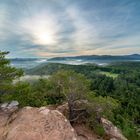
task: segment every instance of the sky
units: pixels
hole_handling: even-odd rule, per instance
[[[0,0],[0,51],[10,51],[9,57],[20,57],[24,58],[31,57],[55,57],[85,55],[122,55],[127,54],[140,53],[140,0]]]

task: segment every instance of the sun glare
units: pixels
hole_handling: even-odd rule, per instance
[[[53,20],[54,19],[46,16],[47,15],[43,16],[45,15],[39,16],[41,15],[38,15],[34,16],[30,19],[24,19],[24,20],[22,25],[27,33],[30,34],[31,38],[33,43],[40,45],[55,45],[53,44],[57,43],[57,33],[59,29],[58,28],[55,21]]]
[[[55,39],[52,33],[48,30],[49,31],[45,30],[47,31],[40,31],[36,33],[35,38],[35,43],[43,45],[48,45],[46,44],[50,45],[48,44],[54,44],[55,43]]]

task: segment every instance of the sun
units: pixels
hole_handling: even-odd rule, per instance
[[[52,34],[50,30],[46,30],[42,31],[38,31],[35,36],[35,41],[34,39],[35,43],[42,45],[48,45],[56,43],[55,42],[55,38],[53,34]]]
[[[36,15],[28,19],[24,19],[23,23],[21,24],[24,29],[25,29],[25,33],[29,34],[31,38],[31,40],[34,44],[41,45],[53,45],[57,43],[58,38],[58,34],[59,28],[56,23],[54,19],[49,16],[48,17],[46,13],[45,15],[43,14],[38,14],[40,15]]]

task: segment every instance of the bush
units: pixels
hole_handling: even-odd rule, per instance
[[[92,92],[88,94],[88,98],[89,104],[88,102],[86,110],[88,115],[87,114],[86,122],[87,126],[96,132],[98,135],[103,136],[104,134],[104,130],[101,124],[101,118],[103,117],[108,119],[112,121],[114,118],[114,113],[113,111],[117,109],[119,106],[119,105],[118,101],[110,97],[108,97],[96,96],[95,93]]]
[[[53,82],[47,79],[40,79],[32,85],[33,92],[35,92],[37,96],[39,94],[42,100],[42,102],[47,102],[47,104],[61,104],[65,99],[64,95],[58,91],[60,89],[57,89],[53,83],[51,83]]]
[[[1,96],[1,100],[2,102],[6,102],[14,100],[17,100],[19,103],[21,107],[30,105],[29,96],[31,92],[31,88],[29,84],[27,83],[20,82],[14,85],[13,86],[12,91],[11,89],[11,93],[6,93]]]

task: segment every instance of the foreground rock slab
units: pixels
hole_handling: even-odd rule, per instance
[[[77,136],[74,130],[71,126],[69,122],[59,111],[55,110],[51,110],[45,107],[38,108],[26,107],[25,107],[8,119],[4,117],[3,116],[3,120],[5,118],[5,123],[0,127],[2,128],[0,131],[1,135],[0,140],[76,140],[77,138]],[[2,114],[1,117],[2,119]]]

